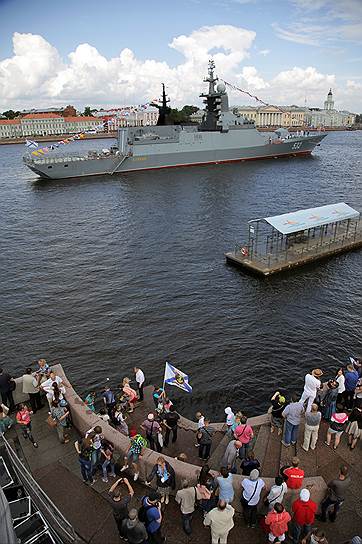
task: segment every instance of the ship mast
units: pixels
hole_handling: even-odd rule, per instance
[[[210,58],[208,69],[208,77],[204,78],[204,82],[208,82],[209,86],[208,93],[204,94],[205,93],[200,94],[200,97],[204,98],[205,108],[206,112],[202,122],[197,129],[200,131],[220,131],[221,127],[217,125],[221,107],[221,93],[215,90],[215,83],[219,80],[214,75],[215,66],[214,61]]]
[[[165,85],[166,84],[162,83],[162,101],[161,105],[155,104],[156,103],[151,103],[150,105],[157,108],[159,111],[159,115],[157,123],[158,126],[173,124],[170,120],[169,117],[170,111],[171,113],[171,108],[169,108],[168,104],[170,100],[167,96],[165,90]]]

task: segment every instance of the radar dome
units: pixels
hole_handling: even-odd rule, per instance
[[[219,82],[221,83],[218,83],[217,88],[217,92],[222,93],[224,93],[226,91],[226,87],[224,83],[223,82]]]

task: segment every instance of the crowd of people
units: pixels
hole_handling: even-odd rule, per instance
[[[131,385],[132,381],[126,376],[116,391],[107,383],[100,395],[92,390],[84,400],[87,409],[97,414],[103,423],[90,429],[75,442],[82,478],[86,485],[93,485],[99,472],[103,481],[115,480],[108,491],[120,537],[132,544],[157,544],[165,542],[162,525],[164,511],[175,491],[175,499],[180,508],[183,531],[190,536],[192,532],[192,519],[196,510],[202,511],[204,527],[210,527],[212,543],[226,544],[229,532],[233,529],[235,512],[233,502],[240,501],[246,527],[253,529],[260,523],[266,535],[266,541],[278,544],[289,539],[294,544],[329,544],[322,523],[335,522],[352,482],[347,465],[342,464],[334,479],[328,483],[326,496],[321,502],[318,515],[318,505],[311,499],[310,490],[304,483],[305,474],[299,458],[294,456],[275,477],[274,484],[268,487],[260,474],[261,466],[253,450],[255,438],[254,431],[245,414],[226,406],[224,432],[229,439],[222,457],[219,474],[212,471],[207,463],[211,455],[215,430],[202,412],[196,414],[195,446],[202,464],[196,481],[182,480],[180,488],[176,491],[176,475],[170,458],[166,459],[161,452],[178,439],[180,415],[162,387],[153,386],[154,410],[148,414],[137,430],[128,424],[129,414],[142,405],[145,375],[137,366],[134,370],[135,389]],[[317,368],[306,374],[303,395],[292,394],[289,403],[285,394],[277,390],[271,398],[270,432],[279,434],[283,449],[297,444],[300,424],[304,417],[304,435],[300,445],[304,451],[315,450],[318,441],[321,420],[328,421],[328,427],[323,446],[337,450],[345,433],[349,448],[354,451],[362,432],[362,366],[360,361],[352,358],[347,366],[337,370],[334,377],[322,383],[323,370]],[[37,447],[31,428],[31,415],[43,407],[44,394],[49,406],[49,426],[57,429],[59,440],[63,443],[69,442],[68,430],[71,425],[71,415],[66,398],[68,383],[59,376],[41,358],[36,369],[27,368],[23,376],[23,392],[29,396],[29,403],[22,403],[16,409],[13,398],[14,379],[0,368],[0,391],[2,398],[0,409],[0,431],[4,433],[14,424],[11,413],[15,411],[17,424],[21,426],[24,438],[28,439]],[[158,453],[157,461],[145,479],[145,486],[156,485],[140,499],[141,505],[138,510],[130,507],[134,491],[128,478],[136,482],[140,475],[140,459],[148,446]],[[115,446],[103,436],[103,425],[110,425],[129,438],[129,445],[120,462],[115,459]],[[237,488],[235,477],[240,472],[244,477]],[[187,461],[186,454],[180,453],[176,459]],[[356,536],[352,544],[362,544]]]

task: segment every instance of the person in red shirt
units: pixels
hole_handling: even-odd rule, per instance
[[[292,465],[284,470],[283,473],[287,478],[286,482],[289,489],[299,489],[302,487],[304,476],[304,471],[298,467],[300,462],[298,457],[292,457]]]
[[[270,542],[274,542],[277,537],[277,541],[283,542],[285,539],[285,534],[288,529],[288,523],[291,519],[290,514],[285,510],[284,506],[280,503],[276,502],[274,505],[273,510],[268,513],[265,519],[265,524],[269,526],[269,534],[268,538]]]
[[[38,446],[34,439],[32,434],[31,421],[31,416],[33,412],[29,410],[26,404],[20,404],[19,409],[16,415],[17,424],[21,425],[23,437],[26,439],[29,438],[35,448],[39,447]]]
[[[317,505],[314,501],[310,500],[310,493],[308,489],[302,489],[300,492],[299,499],[293,502],[292,506],[293,516],[293,521],[292,538],[293,544],[298,544],[303,537],[310,532],[315,521],[315,515],[317,511]]]

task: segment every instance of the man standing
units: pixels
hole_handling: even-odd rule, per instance
[[[141,425],[141,429],[143,429],[146,433],[146,437],[149,442],[149,446],[151,450],[158,451],[160,454],[162,451],[162,447],[159,442],[158,437],[161,432],[161,428],[160,424],[156,421],[153,413],[150,413]]]
[[[311,412],[307,412],[305,415],[305,422],[304,441],[302,447],[308,453],[309,447],[313,450],[315,450],[316,445],[318,438],[318,433],[321,420],[321,412],[318,411],[318,405],[313,403],[312,406]]]
[[[310,500],[310,493],[308,489],[302,489],[300,492],[299,498],[293,502],[292,506],[293,516],[293,523],[292,536],[293,544],[299,544],[301,538],[304,538],[311,530],[315,521],[315,516],[317,509],[317,505],[314,501]]]
[[[222,459],[221,465],[229,470],[230,472],[235,473],[237,472],[236,461],[239,457],[239,451],[243,444],[238,440],[233,440],[229,442]]]
[[[271,511],[270,510],[265,519],[266,526],[269,526],[269,533],[268,538],[269,542],[282,542],[286,539],[285,535],[288,530],[288,524],[291,519],[291,515],[287,512],[282,504],[276,501]]]
[[[122,521],[121,532],[122,536],[126,539],[129,544],[146,544],[148,535],[146,529],[144,525],[138,518],[138,513],[136,509],[131,509],[128,514],[128,518]]]
[[[345,494],[351,483],[351,479],[348,475],[348,467],[343,464],[340,468],[339,477],[329,482],[328,485],[327,495],[321,504],[321,514],[320,518],[322,522],[327,522],[327,511],[328,513],[329,519],[332,523],[336,520],[337,514],[345,499]],[[332,507],[331,511],[328,510]]]
[[[209,420],[205,418],[204,422],[204,426],[199,431],[199,458],[205,461],[209,459],[212,443],[212,437],[215,432],[213,428],[209,426]]]
[[[282,441],[283,446],[288,447],[292,444],[296,444],[298,436],[299,425],[301,420],[301,417],[304,412],[303,402],[299,401],[297,395],[293,392],[291,399],[291,403],[283,410],[282,415],[285,419],[285,424],[284,437]]]
[[[171,405],[168,413],[163,416],[163,422],[166,427],[166,430],[164,440],[164,447],[168,447],[170,435],[172,431],[173,438],[172,436],[172,443],[175,443],[177,439],[178,423],[180,419],[180,415],[176,411],[174,405]]]
[[[353,406],[353,400],[356,386],[359,379],[359,376],[352,363],[351,365],[347,365],[347,370],[345,374],[345,390],[343,394],[345,402],[345,407],[349,410],[351,410]]]
[[[9,412],[13,411],[15,406],[12,392],[15,388],[15,382],[11,376],[8,373],[4,372],[2,368],[0,368],[0,391],[2,399],[2,403],[9,408]]]
[[[300,402],[304,405],[305,402],[308,401],[306,411],[309,412],[311,411],[311,407],[317,395],[318,390],[321,388],[321,382],[319,378],[323,375],[322,369],[315,369],[310,373],[306,374],[305,379],[304,391],[301,397]]]
[[[286,506],[289,511],[290,506],[295,499],[298,495],[299,491],[303,484],[304,472],[299,466],[299,461],[298,457],[293,457],[292,462],[292,466],[288,467],[283,470],[283,475],[287,477],[287,485],[289,492],[286,497]]]
[[[144,496],[141,500],[142,506],[139,512],[139,519],[145,523],[146,528],[148,535],[148,544],[161,544],[166,540],[162,537],[161,530],[162,517],[160,500],[161,496],[157,491],[151,491],[148,496]]]
[[[35,374],[33,374],[31,368],[27,368],[25,373],[22,377],[23,394],[29,394],[29,399],[32,411],[35,414],[37,410],[40,410],[43,406],[41,401],[39,389],[37,385],[37,380]]]
[[[182,518],[182,526],[184,531],[187,535],[191,535],[192,531],[191,523],[193,514],[195,509],[195,503],[197,499],[202,498],[201,495],[198,494],[196,486],[190,488],[188,480],[182,480],[182,488],[176,494],[175,498],[176,502],[180,505],[181,514]]]
[[[143,372],[140,368],[136,367],[134,367],[135,378],[136,380],[138,391],[139,396],[139,400],[142,401],[144,400],[144,395],[143,391],[145,379],[145,376]]]
[[[210,512],[207,513],[204,519],[204,526],[210,526],[211,532],[212,544],[227,544],[227,540],[229,532],[234,526],[233,517],[235,512],[233,507],[222,500],[219,500],[217,507],[213,508]]]
[[[241,483],[242,491],[241,499],[241,503],[243,508],[243,513],[245,521],[248,527],[256,528],[257,518],[257,509],[261,496],[262,490],[266,488],[265,483],[259,476],[259,472],[256,468],[250,474],[249,478],[245,478]]]

